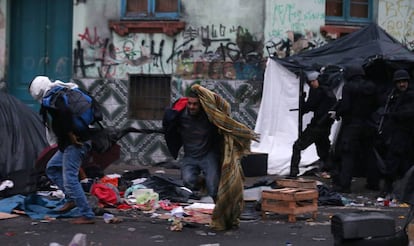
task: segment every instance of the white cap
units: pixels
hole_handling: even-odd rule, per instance
[[[31,83],[29,89],[29,91],[31,95],[36,101],[40,101],[44,95],[46,91],[47,91],[51,88],[53,84],[49,78],[45,76],[38,76],[34,78],[34,79]]]
[[[307,72],[306,74],[308,81],[318,80],[317,79],[320,73],[316,71],[310,71],[312,72]]]

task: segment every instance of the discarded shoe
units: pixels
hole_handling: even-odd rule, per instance
[[[95,222],[96,221],[92,218],[82,217],[79,217],[75,218],[71,220],[70,221],[71,224],[94,224]]]
[[[63,213],[67,212],[71,210],[76,207],[76,205],[74,201],[69,201],[67,202],[59,209],[56,211]]]

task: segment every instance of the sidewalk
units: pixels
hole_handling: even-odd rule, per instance
[[[330,220],[332,216],[338,213],[345,213],[359,211],[379,211],[394,218],[397,226],[403,225],[409,208],[403,206],[387,207],[376,204],[375,193],[364,189],[365,180],[357,177],[352,184],[355,192],[345,196],[351,202],[346,206],[319,206],[317,216],[314,220],[310,214],[303,214],[296,216],[297,222],[289,223],[286,215],[268,214],[264,220],[260,215],[260,211],[256,211],[254,202],[246,201],[246,207],[250,214],[256,216],[243,218],[238,229],[221,232],[211,230],[205,225],[197,223],[183,223],[182,231],[171,231],[172,222],[166,218],[155,218],[153,214],[135,210],[121,211],[115,208],[104,208],[108,212],[123,221],[119,223],[106,223],[103,216],[97,216],[95,225],[70,225],[66,218],[53,220],[32,220],[27,216],[21,215],[15,218],[0,220],[1,233],[0,238],[1,245],[36,245],[50,245],[55,242],[59,245],[68,245],[77,233],[83,233],[86,237],[86,245],[121,245],[125,246],[132,245],[232,245],[273,245],[284,245],[288,242],[295,246],[330,246],[334,244],[331,228]],[[178,168],[167,168],[163,165],[155,166],[132,166],[121,163],[112,165],[105,170],[105,174],[121,174],[125,171],[129,171],[141,169],[148,169],[151,174],[162,173],[177,177],[181,174]],[[273,179],[278,177],[271,175],[262,177],[246,177],[245,185],[249,186],[263,179]],[[320,178],[311,176],[306,179],[321,180]],[[323,180],[325,184],[330,180]]]

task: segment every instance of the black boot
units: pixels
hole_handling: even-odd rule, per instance
[[[297,176],[299,173],[299,165],[301,157],[300,154],[300,149],[299,151],[294,149],[293,147],[293,152],[291,160],[290,168],[290,172],[289,176],[292,177],[297,177]]]
[[[299,173],[299,169],[298,165],[293,165],[291,164],[290,168],[290,172],[289,176],[292,177],[297,177],[297,176]]]

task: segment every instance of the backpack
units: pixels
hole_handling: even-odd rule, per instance
[[[94,124],[95,122],[99,123],[103,119],[102,112],[100,106],[93,97],[86,92],[79,88],[69,88],[61,86],[56,86],[48,91],[46,95],[42,98],[42,107],[47,109],[42,111],[44,112],[48,109],[57,109],[55,104],[58,97],[62,96],[66,105],[73,115],[73,119],[74,125],[76,130],[83,131],[89,129],[88,125]],[[46,119],[48,115],[43,114],[44,119]]]

